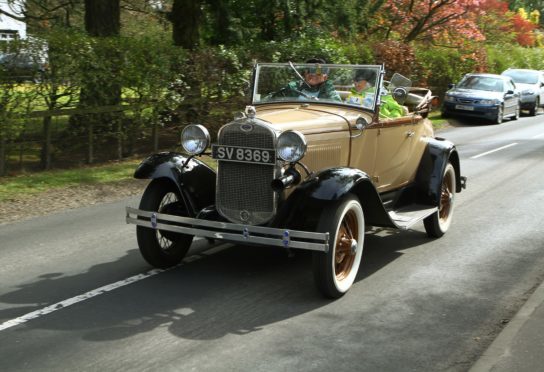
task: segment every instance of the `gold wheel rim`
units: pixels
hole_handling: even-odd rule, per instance
[[[454,191],[453,188],[453,177],[451,169],[444,176],[441,188],[440,201],[439,215],[441,222],[446,222],[450,216],[450,212],[452,207]]]
[[[356,253],[352,249],[352,241],[358,241],[358,234],[359,228],[356,214],[353,210],[349,210],[346,214],[341,222],[337,236],[335,248],[335,269],[336,279],[340,281],[344,280],[350,273],[355,261]]]

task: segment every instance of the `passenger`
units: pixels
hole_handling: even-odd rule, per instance
[[[374,70],[357,70],[353,80],[354,86],[346,98],[346,103],[360,105],[364,108],[372,108],[374,103],[376,92],[375,83],[376,85],[376,75]],[[390,93],[382,94],[380,98],[380,118],[393,118],[403,116],[404,111],[401,105],[396,102]],[[386,90],[383,88],[382,92]]]

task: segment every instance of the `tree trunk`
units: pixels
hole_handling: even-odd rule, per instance
[[[90,36],[99,37],[118,36],[120,32],[120,0],[85,0],[85,29]]]
[[[6,146],[6,142],[4,138],[3,138],[0,133],[0,176],[4,176],[6,172],[6,158],[5,154],[6,152],[5,148]]]
[[[153,151],[156,152],[158,151],[159,143],[158,125],[155,120],[153,123],[152,130],[153,147]]]
[[[122,121],[118,119],[117,126],[117,154],[118,160],[122,160],[123,156],[123,128]]]
[[[89,120],[88,125],[88,142],[87,163],[91,165],[94,161],[94,135],[93,124],[93,120]]]
[[[116,49],[105,44],[97,43],[98,47],[94,49],[98,61],[103,61],[108,71],[100,70],[95,74],[90,74],[89,78],[81,83],[79,108],[85,108],[118,105],[121,101],[121,86],[117,78],[118,75],[119,61],[121,57]],[[85,0],[85,30],[90,36],[99,38],[120,36],[120,0]],[[75,115],[71,117],[70,122],[71,127],[83,131],[86,125],[89,144],[87,160],[91,164],[94,160],[94,133],[116,131],[117,122],[122,114],[118,113],[107,113],[105,114],[97,114]],[[93,68],[92,64],[89,68]]]
[[[200,42],[200,26],[202,18],[202,0],[174,0],[172,10],[169,15],[169,19],[172,23],[173,29],[173,37],[174,45],[182,47],[186,49],[193,50],[197,48]]]
[[[47,170],[51,168],[51,128],[52,116],[47,116],[43,118],[43,142],[41,156],[42,169]]]

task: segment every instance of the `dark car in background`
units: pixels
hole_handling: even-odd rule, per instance
[[[471,73],[465,75],[457,85],[450,85],[450,89],[446,92],[442,109],[442,117],[454,116],[475,117],[490,120],[498,124],[502,123],[504,118],[510,118],[517,120],[520,114],[520,105],[519,92],[513,80],[509,77],[500,75],[483,73]]]
[[[46,64],[41,57],[28,53],[0,53],[0,80],[6,81],[15,81],[19,82],[30,81],[40,81],[46,68]]]
[[[544,103],[544,72],[536,70],[524,69],[506,69],[501,75],[510,77],[513,80],[520,92],[520,104],[522,110],[528,110],[529,114],[533,116],[537,114],[538,110]]]

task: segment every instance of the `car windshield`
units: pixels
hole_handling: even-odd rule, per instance
[[[502,74],[511,77],[512,79],[515,83],[526,84],[536,84],[538,81],[538,72],[529,71],[509,70],[510,71],[506,71]]]
[[[381,75],[381,65],[347,65],[271,63],[269,64],[260,64],[256,66],[252,100],[253,104],[281,102],[297,102],[330,103],[353,106],[370,110],[374,110],[378,96],[376,87],[380,85]]]
[[[467,76],[458,84],[458,88],[470,89],[479,90],[490,91],[503,92],[503,81],[499,78],[484,76]]]

